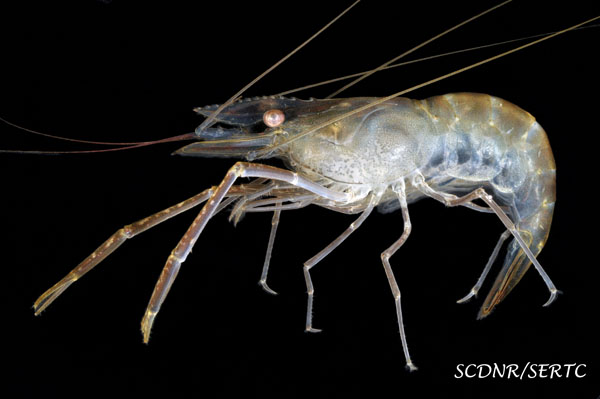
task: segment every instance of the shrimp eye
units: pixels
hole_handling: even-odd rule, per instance
[[[285,116],[283,112],[281,110],[277,109],[273,109],[266,111],[263,116],[263,121],[267,127],[276,127],[282,124],[285,120]]]

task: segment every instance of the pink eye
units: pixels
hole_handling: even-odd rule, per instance
[[[271,127],[276,127],[280,125],[285,121],[285,117],[284,113],[280,110],[276,109],[272,109],[265,112],[263,116],[263,120],[266,126]]]

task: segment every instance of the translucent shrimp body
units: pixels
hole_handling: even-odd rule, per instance
[[[267,286],[267,270],[281,212],[313,204],[346,214],[361,214],[334,241],[303,264],[308,298],[305,329],[309,332],[320,331],[312,325],[314,286],[309,271],[336,248],[358,228],[376,207],[382,212],[401,211],[405,226],[396,241],[380,255],[394,299],[404,355],[408,369],[416,369],[410,357],[400,301],[400,290],[389,260],[408,239],[412,228],[407,205],[428,196],[449,206],[464,206],[477,211],[496,214],[506,228],[476,284],[461,303],[477,295],[505,239],[513,236],[502,268],[479,313],[484,318],[501,302],[533,264],[550,291],[549,304],[556,298],[558,291],[536,258],[546,242],[551,224],[555,199],[555,163],[546,133],[530,114],[507,101],[486,94],[458,93],[417,100],[399,97],[411,91],[476,67],[573,29],[600,17],[596,17],[582,23],[496,55],[383,98],[345,98],[307,101],[275,96],[236,101],[250,84],[222,104],[195,109],[206,118],[194,134],[184,135],[199,140],[178,150],[176,154],[188,156],[242,158],[249,162],[237,162],[226,172],[222,181],[190,198],[120,229],[34,303],[38,315],[73,283],[97,265],[127,240],[187,210],[202,205],[201,210],[167,259],[149,302],[141,324],[144,342],[148,342],[154,321],[179,271],[207,224],[214,215],[232,205],[231,217],[236,223],[245,212],[273,212],[272,228],[260,283],[267,292],[276,293]],[[273,157],[284,159],[288,168],[268,166],[252,161]],[[402,54],[408,53],[473,19],[472,18]],[[254,178],[249,184],[236,183],[241,177]]]
[[[555,163],[546,134],[532,115],[509,102],[489,95],[470,93],[459,93],[433,97],[422,101],[403,98],[395,99],[322,129],[318,133],[301,139],[291,144],[282,155],[288,159],[291,167],[315,179],[325,179],[347,191],[353,191],[357,197],[383,186],[389,189],[384,195],[379,208],[390,211],[400,206],[390,188],[400,180],[405,182],[407,203],[411,203],[429,195],[413,180],[418,176],[432,190],[441,194],[462,195],[483,187],[504,208],[535,257],[539,254],[547,239],[551,223],[555,199]],[[480,311],[480,317],[484,317],[502,300],[521,278],[531,263],[515,239],[510,246],[502,271]],[[369,99],[345,99],[331,106],[346,113],[350,107],[362,105]]]
[[[507,233],[503,234],[479,281],[465,300],[476,294],[509,232],[514,236],[502,269],[479,314],[483,318],[510,292],[533,262],[550,290],[552,303],[558,291],[536,259],[548,237],[555,199],[555,167],[553,155],[545,132],[530,114],[507,101],[484,94],[458,93],[417,100],[397,98],[363,109],[368,104],[378,100],[373,98],[358,98],[305,101],[280,97],[257,98],[231,104],[216,118],[220,123],[235,125],[236,129],[225,129],[197,132],[204,141],[188,145],[178,152],[183,155],[200,156],[251,157],[257,148],[272,156],[282,158],[293,172],[291,180],[283,171],[267,176],[275,181],[282,180],[296,187],[295,191],[282,193],[268,189],[260,194],[269,198],[259,202],[250,197],[244,205],[246,211],[283,210],[287,206],[304,206],[311,203],[344,213],[361,213],[360,217],[336,240],[304,264],[308,298],[306,331],[318,331],[311,325],[314,288],[309,271],[353,232],[368,216],[376,205],[385,213],[400,208],[405,221],[402,236],[380,256],[395,299],[402,342],[408,368],[415,369],[408,351],[400,303],[400,293],[389,260],[408,238],[411,228],[407,204],[429,196],[450,206],[466,206],[479,211],[496,213],[507,228]],[[253,134],[263,115],[277,110],[285,115],[284,122],[259,134]],[[316,183],[321,190],[300,185],[300,179]],[[476,206],[472,200],[482,199],[489,207]],[[310,135],[302,135],[308,128],[322,126]],[[215,106],[197,110],[202,114],[210,114]]]

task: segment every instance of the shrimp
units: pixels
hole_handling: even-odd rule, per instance
[[[179,270],[207,223],[227,199],[241,197],[242,212],[293,209],[313,204],[340,212],[360,215],[339,237],[323,250],[303,264],[308,294],[306,331],[313,332],[312,313],[314,290],[310,270],[357,229],[377,206],[385,212],[401,208],[405,230],[395,243],[382,253],[381,257],[395,300],[399,327],[407,365],[410,370],[416,369],[409,354],[404,330],[399,288],[391,268],[390,259],[407,239],[412,229],[407,205],[429,196],[450,206],[462,205],[496,213],[514,237],[501,271],[480,312],[480,317],[485,316],[514,288],[533,261],[551,293],[548,305],[556,298],[557,289],[536,260],[548,237],[555,200],[555,163],[545,132],[530,114],[504,100],[487,95],[461,92],[419,101],[396,98],[341,119],[297,140],[293,140],[306,130],[375,102],[367,98],[306,101],[275,97],[239,101],[225,108],[216,118],[218,122],[242,128],[206,128],[197,132],[202,141],[184,147],[176,153],[191,156],[251,157],[255,150],[268,150],[268,157],[276,156],[285,160],[290,170],[248,162],[238,162],[228,171],[220,184],[174,206],[119,230],[63,279],[43,294],[35,303],[36,314],[40,313],[60,294],[128,239],[179,213],[206,202],[200,213],[169,257],[157,284],[142,322],[143,341],[148,342],[153,322]],[[240,177],[258,178],[260,182],[234,186]],[[209,117],[217,106],[197,109],[199,113]],[[250,133],[262,121],[269,127],[262,133]],[[476,199],[482,199],[490,208],[482,208],[471,203]],[[498,246],[508,237],[503,233]],[[479,283],[471,292],[477,293]],[[259,195],[267,200],[255,200]]]
[[[400,291],[391,268],[390,258],[406,240],[412,229],[407,205],[426,197],[437,199],[447,205],[464,205],[478,210],[495,211],[514,238],[501,271],[480,312],[484,317],[511,291],[540,251],[548,236],[554,200],[554,161],[545,133],[531,115],[505,100],[489,95],[461,93],[415,100],[404,98],[391,99],[338,120],[296,140],[287,141],[316,126],[372,103],[375,99],[355,97],[343,99],[305,101],[278,97],[271,97],[243,100],[227,106],[215,119],[227,127],[200,129],[198,135],[201,141],[178,150],[180,155],[248,158],[251,162],[237,163],[227,172],[221,184],[205,191],[162,216],[173,216],[180,211],[207,201],[202,213],[171,256],[156,289],[144,320],[144,340],[148,340],[152,322],[178,270],[205,225],[220,208],[222,200],[238,201],[236,219],[249,212],[274,211],[277,217],[286,209],[312,204],[344,213],[360,215],[338,239],[304,264],[304,275],[309,297],[306,321],[306,331],[317,331],[312,325],[313,288],[311,268],[362,224],[376,207],[386,213],[400,208],[405,226],[396,242],[381,255],[384,269],[393,293],[407,366],[414,369],[405,337],[400,302]],[[44,294],[36,304],[40,312],[80,275],[76,271]],[[259,133],[255,133],[269,110],[282,110],[285,120]],[[132,231],[125,228],[90,256],[95,258],[113,250],[115,240],[125,239]],[[288,169],[257,165],[254,160],[269,157],[283,158]],[[160,221],[160,217],[154,220],[146,219],[137,225],[136,234]],[[536,265],[554,296],[557,290],[542,269]],[[209,118],[217,106],[198,108],[199,113]],[[236,182],[237,177],[253,177],[259,179],[246,184]],[[490,208],[484,208],[471,202],[479,197]],[[503,232],[500,242],[509,236]],[[471,293],[478,291],[479,283]]]

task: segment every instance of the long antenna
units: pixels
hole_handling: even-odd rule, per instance
[[[508,40],[456,50],[411,60],[389,65],[383,68],[377,68],[331,79],[311,84],[288,90],[272,95],[275,96],[286,96],[290,94],[325,85],[373,73],[430,60],[436,59],[452,55],[464,53],[503,45],[506,44],[542,37],[557,33],[557,31],[553,31]],[[584,26],[572,30],[576,30],[600,27],[600,25],[596,24],[594,25]]]
[[[359,77],[326,97],[327,99],[332,98],[364,79],[376,72],[386,67],[396,61],[443,36],[476,19],[490,12],[511,2],[513,0],[508,0],[490,8],[454,26],[431,38],[408,50],[396,57],[390,60],[366,74]]]
[[[252,152],[248,154],[247,159],[252,160],[268,154],[277,148],[290,143],[316,131],[331,124],[390,100],[412,91],[466,71],[487,63],[536,44],[577,28],[583,25],[587,24],[600,18],[600,15],[550,35],[499,54],[446,74],[385,97],[381,98],[361,107],[355,109],[349,112],[329,120],[310,129],[300,133],[276,145]]]
[[[0,118],[0,121],[4,122],[9,125],[25,131],[43,136],[61,140],[90,144],[105,145],[119,145],[124,146],[119,148],[100,150],[66,151],[50,151],[6,150],[0,150],[1,153],[38,154],[73,154],[116,151],[141,147],[162,142],[191,139],[193,134],[186,134],[166,139],[149,142],[131,143],[119,143],[99,142],[83,140],[71,139],[39,132],[29,129],[24,128]],[[215,119],[215,118],[222,110],[235,101],[249,88],[293,55],[328,28],[361,1],[357,0],[304,42],[246,85],[236,93],[228,100],[217,108],[212,114],[208,116],[195,131],[201,131],[210,125]]]
[[[361,1],[357,0],[346,9],[308,39],[261,74],[258,76],[232,96],[229,100],[222,104],[209,116],[204,120],[197,130],[201,131],[210,125],[218,114],[238,98],[249,88],[269,73],[294,54],[311,41],[328,28],[357,4]]]
[[[95,150],[73,150],[63,151],[29,150],[0,150],[0,153],[22,154],[39,155],[81,154],[112,152],[144,147],[152,145],[170,142],[189,140],[197,138],[196,133],[188,133],[180,135],[157,140],[141,142],[125,143],[95,142],[74,139],[70,139],[57,136],[53,136],[33,131],[31,132],[58,139],[77,142],[98,144],[115,145],[120,145],[119,147]],[[27,131],[29,130],[26,129],[0,118],[0,120],[8,124]]]
[[[101,145],[122,146],[132,146],[145,143],[147,142],[114,142],[92,141],[88,140],[76,139],[54,135],[49,134],[38,131],[20,126],[5,119],[0,117],[0,121],[8,125],[17,129],[33,134],[58,140],[80,143],[87,144]]]

